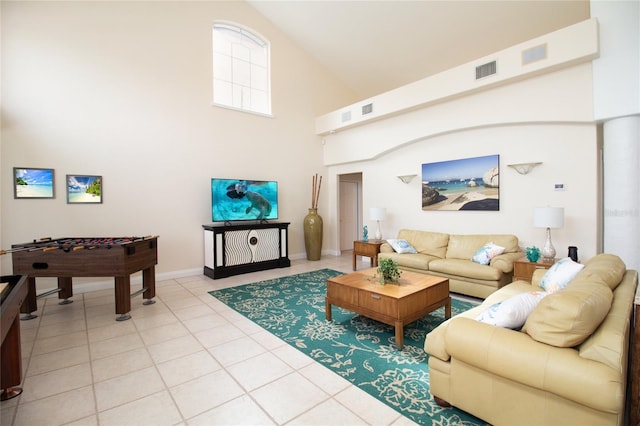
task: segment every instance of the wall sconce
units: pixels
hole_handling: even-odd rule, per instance
[[[410,183],[413,178],[417,176],[416,174],[412,174],[410,175],[403,175],[397,176],[402,182],[406,184]]]
[[[529,173],[534,168],[539,165],[543,163],[541,162],[534,162],[530,163],[526,163],[508,164],[508,166],[514,169],[520,174],[524,175]]]

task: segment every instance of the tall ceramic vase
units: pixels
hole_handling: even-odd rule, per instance
[[[305,245],[308,260],[320,260],[322,247],[323,227],[323,218],[317,214],[317,208],[309,208],[308,213],[303,220]]]

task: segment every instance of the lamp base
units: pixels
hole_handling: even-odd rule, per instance
[[[382,239],[382,235],[381,234],[379,221],[377,221],[377,227],[375,235],[375,237],[377,240],[381,240]]]
[[[546,228],[546,239],[545,244],[541,251],[542,259],[548,262],[554,260],[556,255],[556,251],[552,243],[551,239],[550,228]]]

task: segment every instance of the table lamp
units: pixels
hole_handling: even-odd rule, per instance
[[[545,261],[552,261],[555,257],[556,251],[552,243],[550,229],[553,228],[561,228],[564,223],[564,208],[550,207],[534,208],[534,227],[546,228],[546,241],[541,253]]]
[[[376,232],[375,237],[378,240],[382,239],[381,231],[380,230],[380,221],[384,221],[386,213],[386,208],[373,207],[371,208],[370,209],[370,220],[373,220],[377,222],[377,228]]]

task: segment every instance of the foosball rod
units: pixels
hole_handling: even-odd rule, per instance
[[[0,255],[10,254],[13,253],[25,251],[34,251],[43,250],[48,251],[45,249],[55,249],[58,247],[54,247],[50,245],[45,245],[47,246],[37,247],[18,247],[6,250],[0,250]]]
[[[30,250],[33,249],[30,247],[18,247],[20,248],[16,248],[5,250],[0,250],[0,255],[10,254],[12,253]]]
[[[9,254],[24,251],[36,251],[41,250],[44,252],[54,251],[58,249],[65,249],[65,243],[48,242],[45,246],[39,247],[20,247],[4,250],[0,250],[0,255]],[[95,244],[87,246],[83,244],[79,245],[71,244],[66,244],[72,251],[76,251],[85,249],[106,248],[111,248],[119,244]],[[149,235],[142,237],[133,237],[131,242],[120,244],[121,245],[129,244],[138,241],[158,238],[158,235]],[[51,237],[38,239],[37,241],[43,242],[52,240]],[[37,242],[34,239],[34,244]]]

